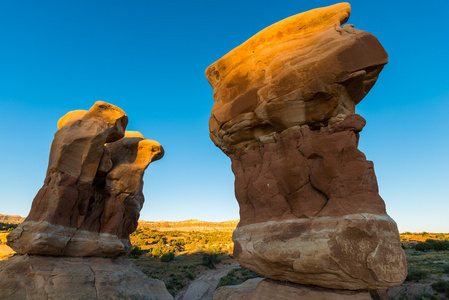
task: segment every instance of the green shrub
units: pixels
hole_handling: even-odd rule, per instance
[[[429,250],[440,251],[449,250],[449,241],[440,241],[429,239],[428,239],[424,242],[420,242],[415,246],[415,250],[420,251],[431,251]]]
[[[155,257],[159,257],[163,255],[163,252],[162,247],[158,246],[156,246],[156,247],[152,249],[152,255]]]
[[[140,247],[138,246],[134,246],[130,254],[133,258],[137,258],[141,256],[142,255],[142,251]]]
[[[409,268],[408,269],[408,273],[406,278],[405,281],[418,282],[423,279],[427,277],[428,273],[428,272],[419,269]]]
[[[445,240],[445,234],[441,233],[440,233],[436,235],[436,238],[443,240]]]
[[[192,280],[195,279],[196,276],[189,270],[188,269],[185,273],[185,274],[187,278]]]
[[[202,265],[203,265],[211,269],[214,269],[216,264],[220,263],[221,261],[220,256],[219,258],[219,253],[209,252],[207,252],[202,254]]]
[[[249,279],[258,278],[264,277],[250,270],[243,267],[238,267],[240,268],[231,269],[233,270],[229,271],[227,275],[221,278],[217,286],[217,288],[221,287],[222,286],[233,285],[237,285],[242,283]]]
[[[432,284],[431,287],[436,291],[441,293],[445,293],[445,295],[449,297],[449,281],[441,280],[443,279],[438,279],[438,281]]]
[[[175,253],[173,252],[166,252],[168,253],[164,253],[161,257],[161,262],[169,262],[173,260],[175,256]]]
[[[421,292],[414,296],[415,300],[440,300],[440,298],[434,295],[427,291],[421,291]]]

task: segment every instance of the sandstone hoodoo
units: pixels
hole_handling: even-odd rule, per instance
[[[316,9],[290,17],[264,29],[208,67],[205,74],[213,89],[214,104],[209,124],[211,140],[232,160],[232,169],[235,175],[235,194],[240,207],[240,222],[234,233],[234,256],[244,266],[271,279],[335,289],[355,290],[384,289],[401,284],[406,275],[406,263],[395,222],[387,215],[384,202],[379,195],[373,165],[357,147],[360,133],[365,125],[365,120],[355,113],[355,107],[374,85],[383,67],[388,61],[388,56],[376,37],[369,33],[344,24],[350,16],[350,4],[340,3],[332,6]]]
[[[135,231],[144,199],[142,191],[144,171],[151,162],[160,159],[164,152],[162,147],[158,142],[145,139],[139,132],[125,132],[128,121],[127,115],[119,108],[104,102],[98,102],[88,111],[79,110],[70,112],[60,119],[58,123],[59,129],[56,133],[51,148],[47,174],[43,186],[34,199],[30,213],[24,222],[8,236],[8,245],[20,254],[117,257],[128,253],[130,249],[129,234]]]
[[[12,295],[25,299],[39,295],[56,298],[88,299],[95,297],[154,299],[172,299],[162,282],[148,278],[130,263],[117,258],[132,251],[129,235],[137,229],[139,214],[144,202],[144,197],[142,192],[144,171],[150,163],[163,157],[165,151],[158,142],[146,139],[139,132],[125,131],[129,118],[120,108],[105,102],[97,102],[88,111],[80,110],[69,112],[59,120],[58,125],[50,151],[49,163],[44,184],[34,199],[29,216],[7,236],[7,244],[18,253],[26,256],[17,256],[0,264],[0,277],[2,289],[0,298],[7,298]],[[86,293],[70,294],[70,285],[86,287]],[[140,287],[132,291],[124,286],[131,282]],[[24,276],[30,280],[30,284],[25,288],[20,276]],[[76,274],[84,275],[76,280]]]

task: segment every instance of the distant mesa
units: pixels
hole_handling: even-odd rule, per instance
[[[0,269],[0,299],[8,298],[11,294],[21,299],[45,297],[58,299],[79,298],[87,299],[98,298],[167,299],[173,299],[161,281],[148,278],[131,263],[118,258],[129,253],[131,249],[129,235],[136,230],[141,209],[145,200],[142,192],[144,171],[150,163],[162,158],[165,152],[158,142],[146,139],[138,132],[125,132],[129,117],[121,109],[109,103],[98,101],[88,111],[80,110],[70,112],[60,119],[51,148],[47,172],[44,184],[34,199],[28,217],[7,236],[7,244],[20,255],[3,262]]]
[[[8,215],[0,214],[0,223],[21,224],[19,223],[22,223],[25,219],[26,218],[16,215]]]
[[[307,287],[311,285],[327,289],[337,299],[370,299],[367,293],[350,292],[347,296],[335,296],[345,290],[385,289],[402,284],[406,274],[406,259],[400,244],[396,223],[387,215],[384,202],[379,195],[373,164],[357,149],[359,134],[367,122],[355,112],[355,107],[371,89],[389,57],[376,37],[351,25],[340,26],[349,19],[350,7],[349,3],[340,3],[327,7],[319,8],[290,17],[264,29],[214,63],[206,69],[206,76],[213,89],[214,102],[209,123],[211,140],[232,160],[232,170],[235,175],[235,194],[240,207],[240,221],[233,235],[234,245],[234,256],[240,264],[268,278],[257,285],[253,297],[241,299],[274,299],[277,294],[312,293]],[[291,283],[283,286],[279,281]]]

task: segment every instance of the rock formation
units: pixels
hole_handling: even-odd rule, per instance
[[[162,281],[148,277],[144,274],[132,263],[126,260],[120,259],[93,257],[82,258],[78,257],[61,257],[22,255],[13,257],[6,261],[0,263],[0,299],[15,299],[19,300],[30,299],[71,299],[75,300],[98,299],[136,299],[167,300],[173,299]]]
[[[355,113],[355,107],[372,88],[388,59],[387,54],[379,42],[372,34],[356,29],[351,25],[340,26],[349,19],[350,6],[347,2],[317,9],[290,17],[264,29],[208,67],[205,74],[213,89],[214,104],[209,124],[211,140],[232,160],[232,169],[235,175],[235,194],[240,207],[240,222],[234,233],[234,257],[244,266],[271,279],[332,289],[351,290],[383,289],[401,284],[406,274],[406,263],[395,222],[387,215],[384,202],[379,195],[373,165],[357,147],[360,132],[365,125],[365,120]]]
[[[163,157],[164,152],[162,147],[158,142],[146,139],[138,132],[125,131],[128,121],[127,115],[119,108],[105,102],[96,102],[89,111],[79,110],[70,112],[60,119],[50,151],[49,163],[44,184],[34,199],[29,215],[20,225],[7,236],[7,244],[18,253],[27,256],[11,259],[0,265],[0,276],[8,288],[1,291],[0,296],[17,295],[31,295],[44,287],[44,292],[60,299],[65,286],[78,285],[93,286],[96,291],[97,298],[108,297],[138,297],[139,293],[156,286],[159,296],[149,294],[146,299],[171,299],[162,282],[151,281],[142,273],[128,263],[116,258],[128,254],[131,250],[129,235],[136,230],[140,211],[144,202],[144,197],[142,192],[144,171],[150,163]],[[19,291],[18,287],[24,287],[19,283],[14,283],[20,274],[33,282],[27,292]],[[125,294],[123,285],[133,280],[142,287],[137,293]],[[116,270],[108,285],[107,274],[109,269]],[[8,275],[15,268],[21,270],[16,277]],[[59,291],[48,287],[57,281]],[[84,279],[72,279],[78,272]],[[41,256],[61,256],[61,259]],[[78,299],[93,298],[87,295]],[[80,257],[103,257],[97,259]]]
[[[257,278],[255,279],[250,279],[239,285],[233,286],[224,286],[216,290],[213,296],[213,300],[261,300],[284,299],[301,299],[314,300],[318,299],[323,300],[370,300],[374,299],[371,295],[369,291],[331,290],[314,286],[309,286],[294,284],[287,282],[280,282],[268,279]]]

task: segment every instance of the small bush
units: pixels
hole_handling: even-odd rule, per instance
[[[221,260],[219,256],[219,253],[210,252],[208,253],[203,253],[202,258],[202,265],[203,265],[211,269],[215,269],[215,265],[221,262]]]
[[[449,264],[444,264],[443,266],[442,264],[443,273],[449,274]]]
[[[405,281],[418,282],[423,279],[427,277],[428,273],[428,272],[418,269],[409,268],[408,271],[407,277],[406,277]]]
[[[441,240],[445,240],[445,235],[446,234],[440,233],[436,235],[436,239],[437,238]]]
[[[175,253],[173,252],[166,252],[168,253],[164,253],[161,257],[161,262],[169,262],[173,260],[175,256]]]
[[[221,287],[222,286],[233,285],[237,285],[242,283],[249,279],[258,278],[264,277],[250,270],[243,267],[238,267],[240,268],[231,269],[233,270],[229,271],[227,275],[221,278],[217,286],[217,288]]]
[[[432,250],[436,251],[440,251],[449,250],[449,241],[440,241],[429,239],[428,239],[424,242],[420,242],[415,246],[415,250],[420,251],[424,251],[424,252]]]
[[[436,296],[431,294],[430,292],[426,291],[421,291],[421,292],[414,296],[415,300],[439,300],[441,299]]]
[[[156,247],[152,249],[152,255],[155,257],[159,257],[163,255],[163,252],[162,247],[158,246],[156,246]]]
[[[449,297],[449,282],[441,279],[439,279],[439,280],[431,285],[432,288],[436,291],[441,293],[445,293],[445,295]]]
[[[137,258],[141,256],[142,255],[142,251],[140,247],[138,246],[134,246],[130,254],[133,258]]]
[[[195,279],[196,276],[189,270],[188,269],[185,273],[185,274],[187,278],[192,280]]]

